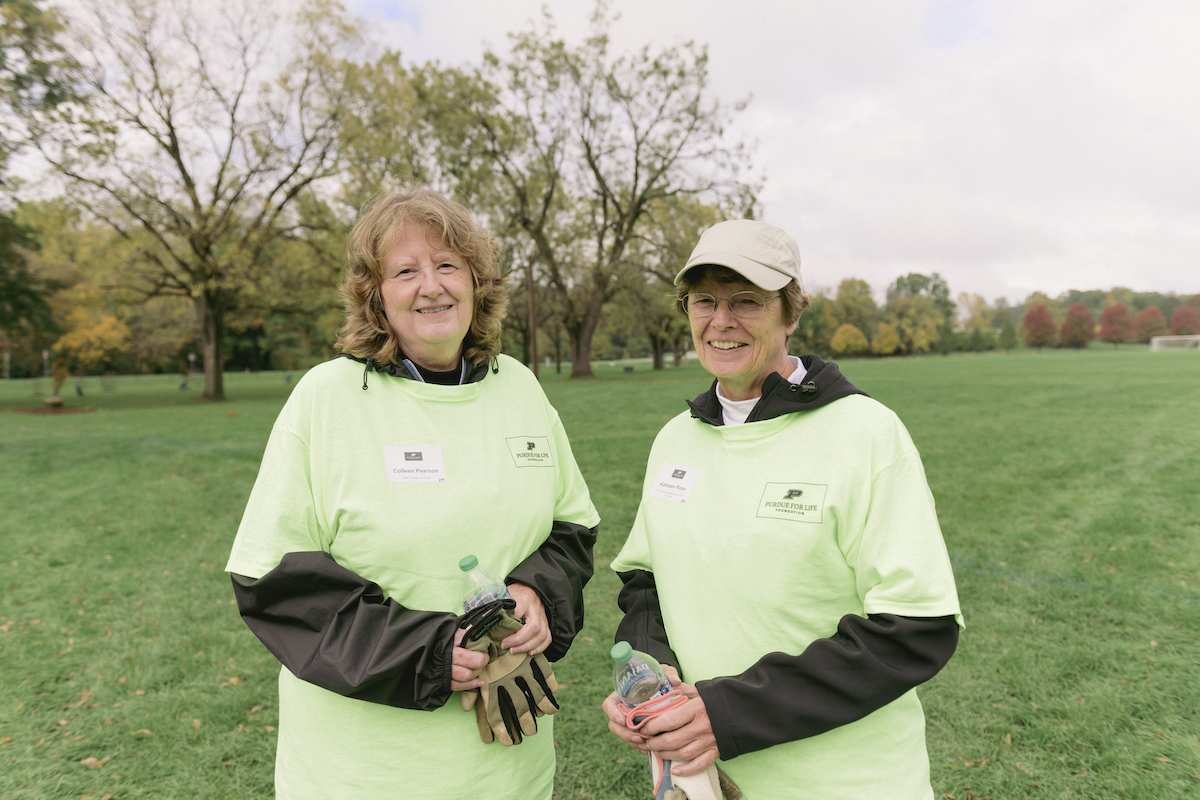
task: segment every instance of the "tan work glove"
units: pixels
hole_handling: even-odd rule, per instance
[[[480,674],[484,684],[480,689],[461,692],[461,703],[464,710],[475,710],[477,724],[483,743],[490,743],[497,738],[506,746],[522,743],[523,737],[537,733],[536,717],[554,713],[560,708],[552,693],[560,688],[545,655],[511,654],[499,645],[508,635],[520,629],[522,623],[510,613],[515,604],[512,600],[502,600],[483,606],[468,613],[459,625],[468,629],[460,644],[463,648],[489,653],[491,660]]]

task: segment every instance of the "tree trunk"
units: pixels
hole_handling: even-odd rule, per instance
[[[531,367],[535,377],[537,377],[539,368],[537,346],[537,328],[536,305],[533,278],[532,260],[526,263],[526,285],[528,297],[528,323],[527,346]]]
[[[595,324],[588,325],[586,319],[577,332],[568,330],[568,346],[572,363],[570,378],[585,377],[592,377],[594,374],[591,368],[590,357],[590,350]]]
[[[653,370],[661,370],[665,369],[665,365],[664,352],[665,348],[662,334],[654,333],[649,335],[653,358]]]
[[[195,300],[203,352],[203,364],[205,379],[204,398],[212,400],[225,400],[223,381],[223,327],[224,305],[219,295],[214,291],[204,290]]]

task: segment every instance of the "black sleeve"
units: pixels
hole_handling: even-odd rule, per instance
[[[450,696],[451,665],[454,636],[459,617],[451,613],[409,610],[384,595],[380,587],[338,564],[325,552],[295,552],[286,554],[276,568],[257,580],[232,574],[234,591],[242,618],[264,644],[296,677],[342,695],[400,708],[430,710],[443,706]]]
[[[670,645],[663,620],[654,574],[643,569],[619,573],[623,586],[618,596],[618,605],[625,613],[617,628],[614,641],[628,641],[633,648],[650,655],[663,664],[669,664],[679,669],[679,662]]]
[[[866,619],[853,614],[843,617],[834,636],[812,642],[799,656],[776,652],[767,654],[741,675],[697,682],[696,687],[705,703],[722,759],[764,749],[773,745],[813,736],[865,717],[935,675],[949,659],[957,646],[958,628],[954,617],[916,618],[874,613]]]
[[[550,535],[537,550],[514,568],[506,578],[507,583],[520,583],[528,586],[538,593],[546,610],[553,640],[543,655],[553,663],[565,655],[584,622],[583,589],[594,573],[593,549],[597,536],[597,528],[557,520],[552,523]]]

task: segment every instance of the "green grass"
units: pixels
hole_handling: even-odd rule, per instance
[[[1200,491],[1200,360],[1195,353],[1095,350],[844,361],[849,378],[900,414],[921,450],[957,576],[968,627],[951,665],[920,691],[926,707],[935,794],[957,798],[1172,798],[1200,794]],[[40,404],[49,382],[0,381],[0,623],[0,798],[268,798],[271,794],[278,665],[238,619],[223,566],[273,420],[290,387],[282,374],[227,375],[228,403],[199,403],[195,384],[180,393],[175,376],[119,377],[108,390],[89,378],[81,398],[64,386],[67,405],[97,408],[97,412],[48,416],[6,412]],[[633,375],[602,366],[595,380],[571,381],[543,370],[546,390],[560,412],[603,519],[596,578],[588,588],[588,623],[571,654],[555,668],[566,687],[557,723],[559,798],[644,798],[648,786],[641,758],[609,735],[598,704],[609,691],[608,648],[617,619],[617,580],[608,567],[632,521],[649,447],[658,428],[710,382],[697,366],[655,373],[642,364]]]

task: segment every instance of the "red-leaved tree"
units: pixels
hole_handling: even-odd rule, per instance
[[[1168,335],[1168,326],[1163,312],[1156,306],[1149,306],[1138,314],[1135,325],[1137,342],[1148,343],[1153,336]]]
[[[1022,323],[1022,339],[1027,346],[1040,348],[1053,343],[1057,332],[1057,327],[1054,322],[1048,307],[1045,303],[1040,303],[1031,307],[1024,316]]]
[[[1104,308],[1101,314],[1100,332],[1099,337],[1101,341],[1112,343],[1115,349],[1118,343],[1132,342],[1134,338],[1134,329],[1131,309],[1123,303],[1118,302]]]
[[[1170,322],[1170,335],[1200,335],[1200,311],[1191,306],[1178,306],[1173,313]]]
[[[1086,305],[1082,303],[1073,303],[1068,310],[1060,331],[1059,342],[1061,346],[1079,349],[1085,348],[1091,340],[1095,338],[1095,321]]]

